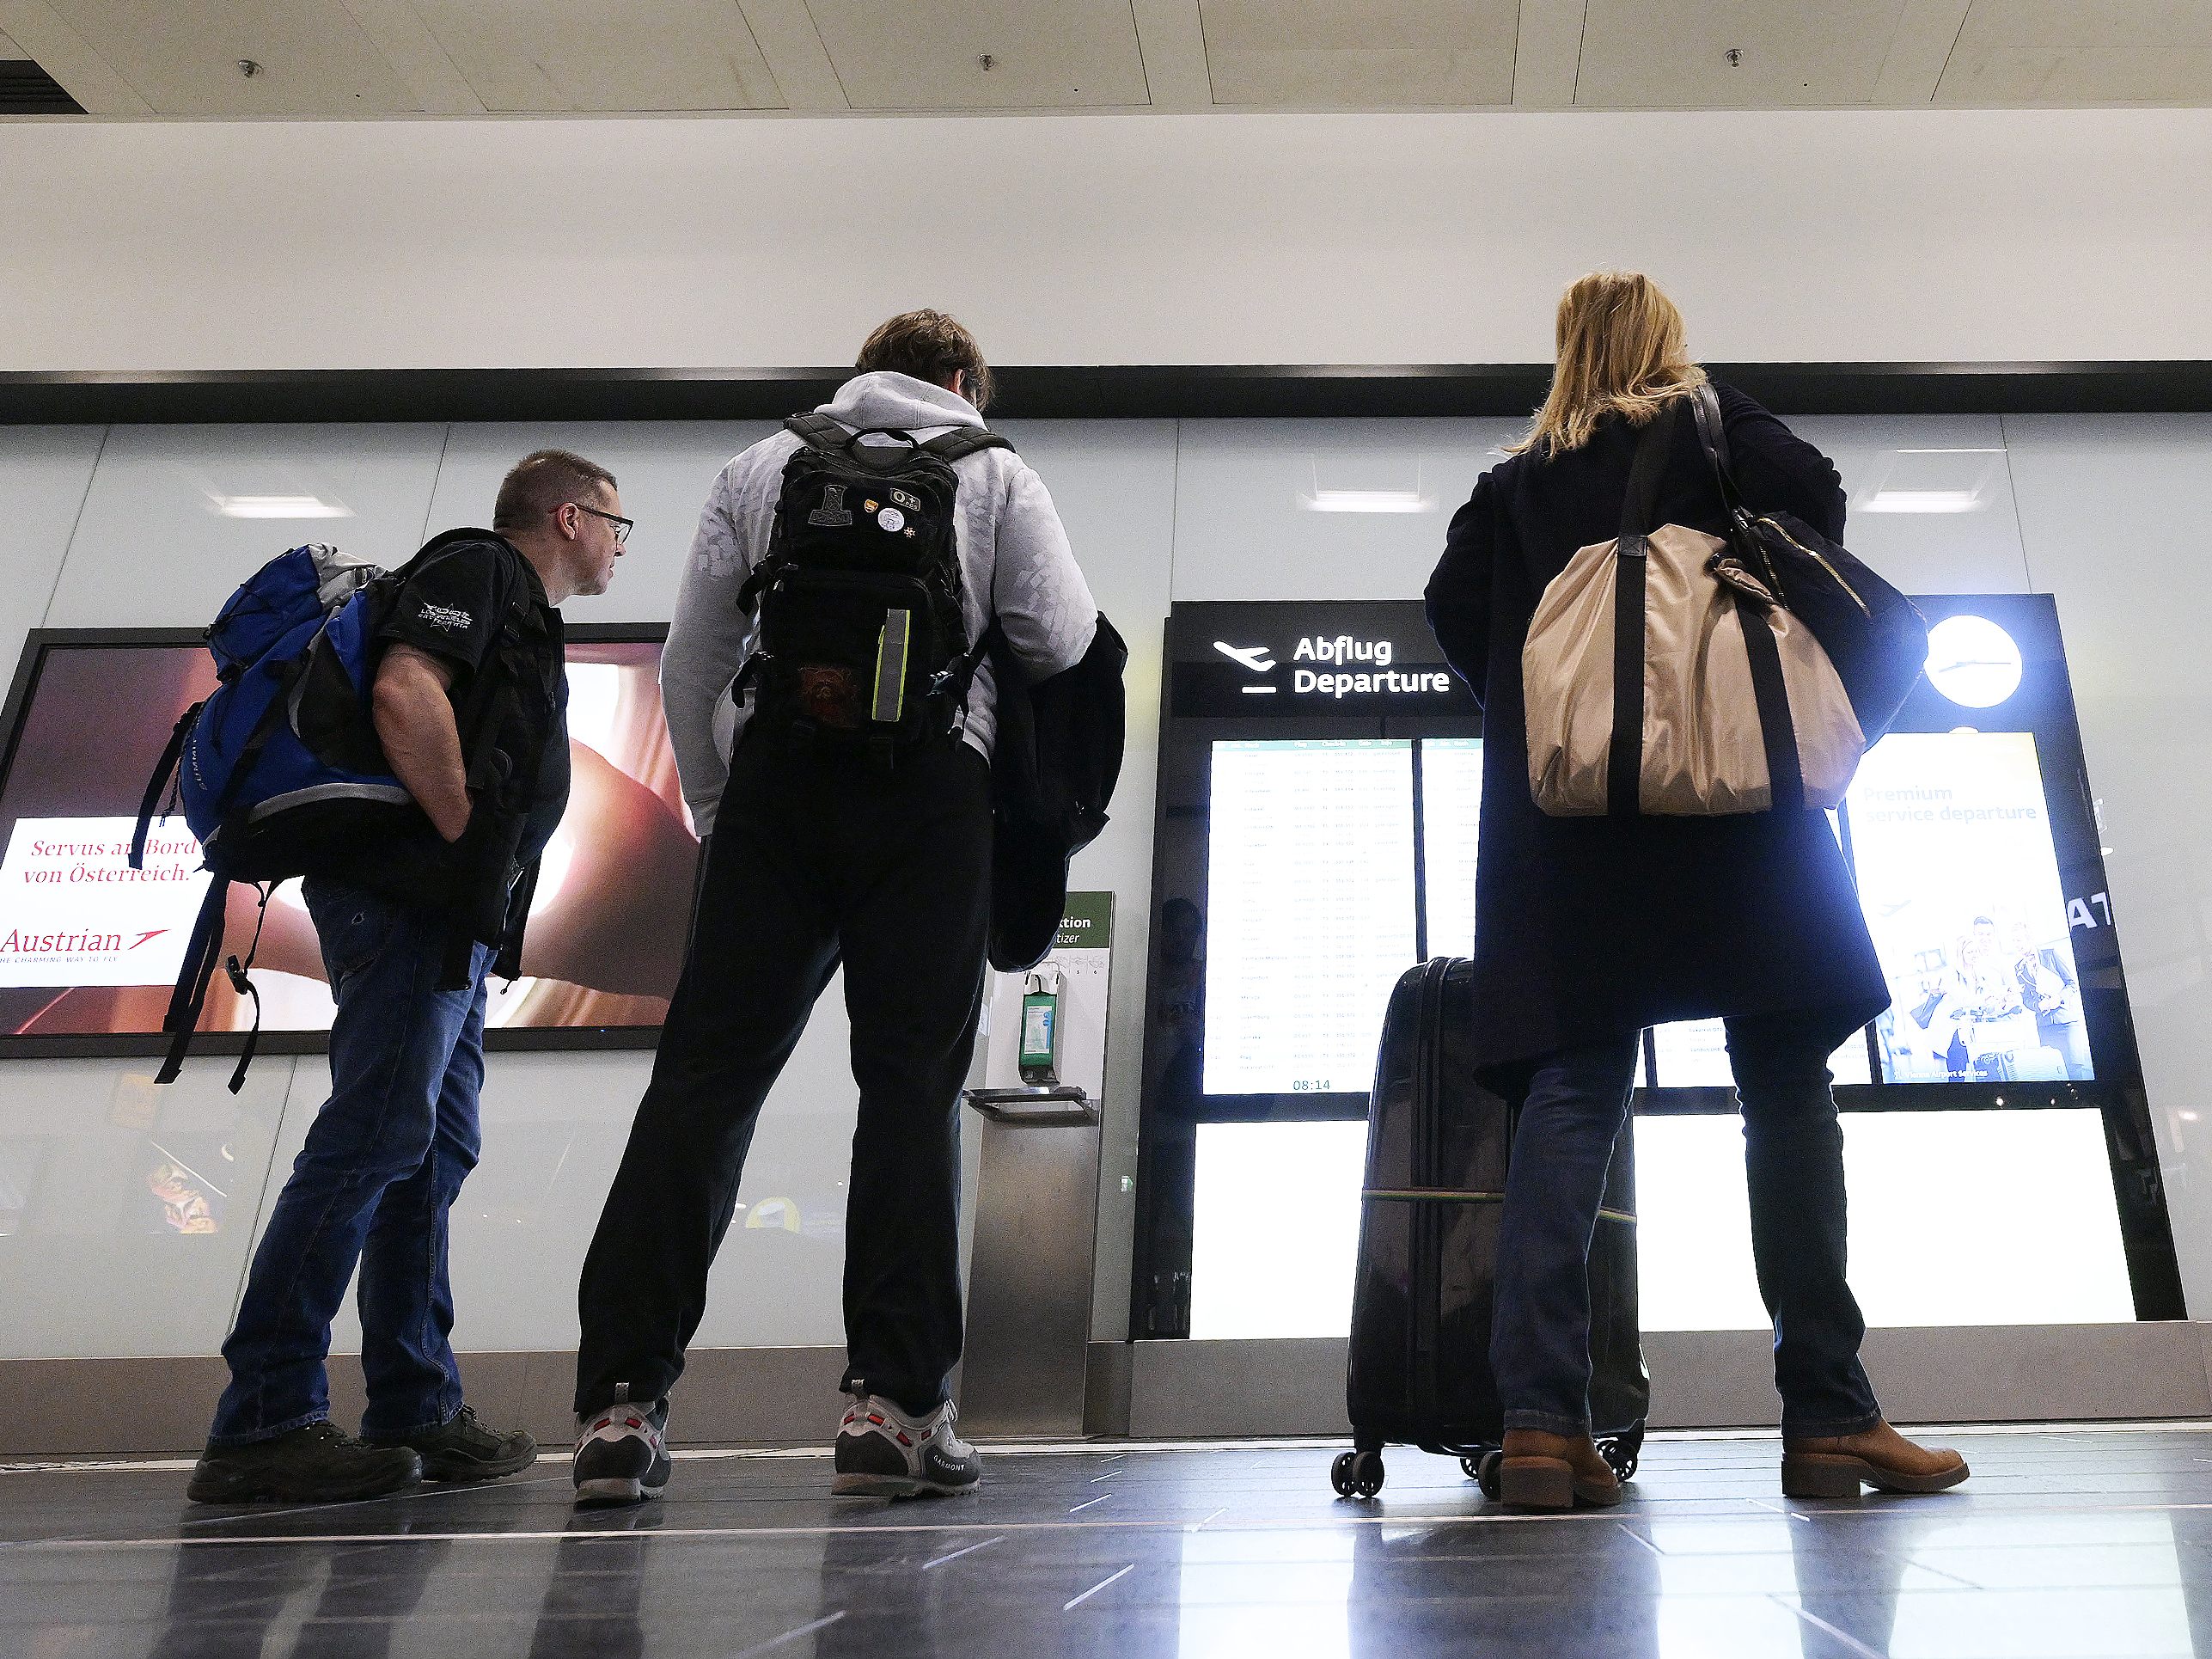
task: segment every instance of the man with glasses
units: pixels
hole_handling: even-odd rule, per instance
[[[187,1492],[196,1502],[329,1502],[376,1496],[423,1479],[461,1482],[498,1478],[533,1463],[538,1448],[527,1433],[487,1429],[466,1404],[449,1339],[455,1316],[448,1271],[448,1212],[477,1157],[487,976],[515,974],[538,860],[565,811],[571,781],[560,603],[606,591],[628,530],[612,473],[577,455],[549,449],[527,456],[505,476],[490,530],[454,530],[433,540],[406,568],[382,615],[372,706],[375,729],[392,771],[423,811],[418,833],[364,844],[302,884],[337,1003],[329,1046],[333,1088],[270,1215],[223,1356],[232,1374]],[[357,1267],[368,1406],[359,1441],[329,1423],[326,1364],[331,1325]]]

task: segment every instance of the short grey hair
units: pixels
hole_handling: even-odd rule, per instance
[[[606,468],[570,450],[545,448],[525,456],[510,469],[502,481],[495,504],[492,528],[500,531],[523,528],[565,504],[596,495],[602,488],[610,493],[617,488],[614,475]]]

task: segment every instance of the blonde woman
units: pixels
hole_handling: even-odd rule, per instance
[[[1528,781],[1521,658],[1537,597],[1578,548],[1616,536],[1639,428],[1707,380],[1687,352],[1682,315],[1654,283],[1638,273],[1597,273],[1573,283],[1559,304],[1555,378],[1530,432],[1456,515],[1427,595],[1429,620],[1448,658],[1484,706],[1486,736],[1475,948],[1476,1062],[1508,1096],[1523,1098],[1504,1206],[1491,1352],[1506,1423],[1504,1497],[1531,1508],[1618,1502],[1621,1489],[1589,1437],[1589,1308],[1585,1266],[1611,1148],[1627,1110],[1644,1026],[1722,1016],[1742,1106],[1756,1270],[1773,1325],[1784,1439],[1783,1488],[1797,1496],[1943,1489],[1967,1477],[1957,1453],[1922,1449],[1886,1424],[1857,1356],[1865,1325],[1846,1280],[1842,1150],[1826,1057],[1888,1003],[1887,989],[1834,836],[1818,810],[1702,817],[1547,817],[1534,805]],[[1737,480],[1754,508],[1788,511],[1840,540],[1846,499],[1830,461],[1746,396],[1717,386]],[[1719,532],[1724,509],[1686,407],[1677,409],[1651,520]]]

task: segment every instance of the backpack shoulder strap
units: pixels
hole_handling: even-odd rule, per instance
[[[833,419],[815,411],[789,416],[784,423],[785,429],[799,437],[808,446],[827,452],[841,455],[848,450],[854,435]]]
[[[984,428],[962,426],[953,428],[917,446],[920,450],[949,462],[955,462],[970,454],[993,448],[1001,448],[1014,453],[1014,446],[1001,435]]]
[[[522,554],[503,537],[495,537],[498,545],[505,550],[509,558],[509,568],[511,582],[508,597],[508,611],[510,618],[527,620],[533,614],[534,605],[530,596],[533,572]]]

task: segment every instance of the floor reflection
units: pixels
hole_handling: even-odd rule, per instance
[[[416,1611],[433,1576],[446,1560],[450,1546],[444,1540],[384,1543],[304,1543],[265,1551],[247,1543],[192,1545],[179,1547],[165,1601],[162,1636],[154,1651],[162,1659],[230,1659],[245,1653],[267,1659],[389,1659],[396,1628]],[[290,1638],[272,1648],[269,1638],[280,1630]]]
[[[1789,1534],[1802,1659],[1829,1659],[1853,1642],[1888,1656],[1913,1541],[1942,1523],[1905,1521],[1882,1523],[1879,1540],[1851,1537],[1847,1530],[1856,1520],[1848,1515],[1828,1524],[1802,1519],[1791,1521]],[[1878,1549],[1866,1548],[1869,1541],[1879,1541]]]
[[[648,1561],[648,1535],[663,1523],[664,1511],[655,1505],[624,1511],[580,1512],[572,1521],[571,1534],[556,1541],[544,1593],[532,1634],[528,1659],[641,1659],[647,1647],[640,1617]]]
[[[1625,1659],[2060,1659],[2063,1656],[2212,1659],[2212,1433],[2183,1429],[1965,1433],[1977,1481],[1940,1497],[1789,1504],[1775,1492],[1772,1442],[1662,1438],[1621,1510],[1536,1519],[1496,1515],[1447,1460],[1393,1454],[1390,1489],[1373,1504],[1335,1500],[1326,1481],[1332,1446],[995,1451],[985,1491],[956,1505],[889,1505],[832,1499],[819,1455],[689,1460],[668,1504],[576,1515],[561,1480],[438,1491],[357,1506],[177,1518],[180,1472],[14,1470],[0,1479],[0,1659],[1431,1659],[1431,1656],[1533,1654]]]

